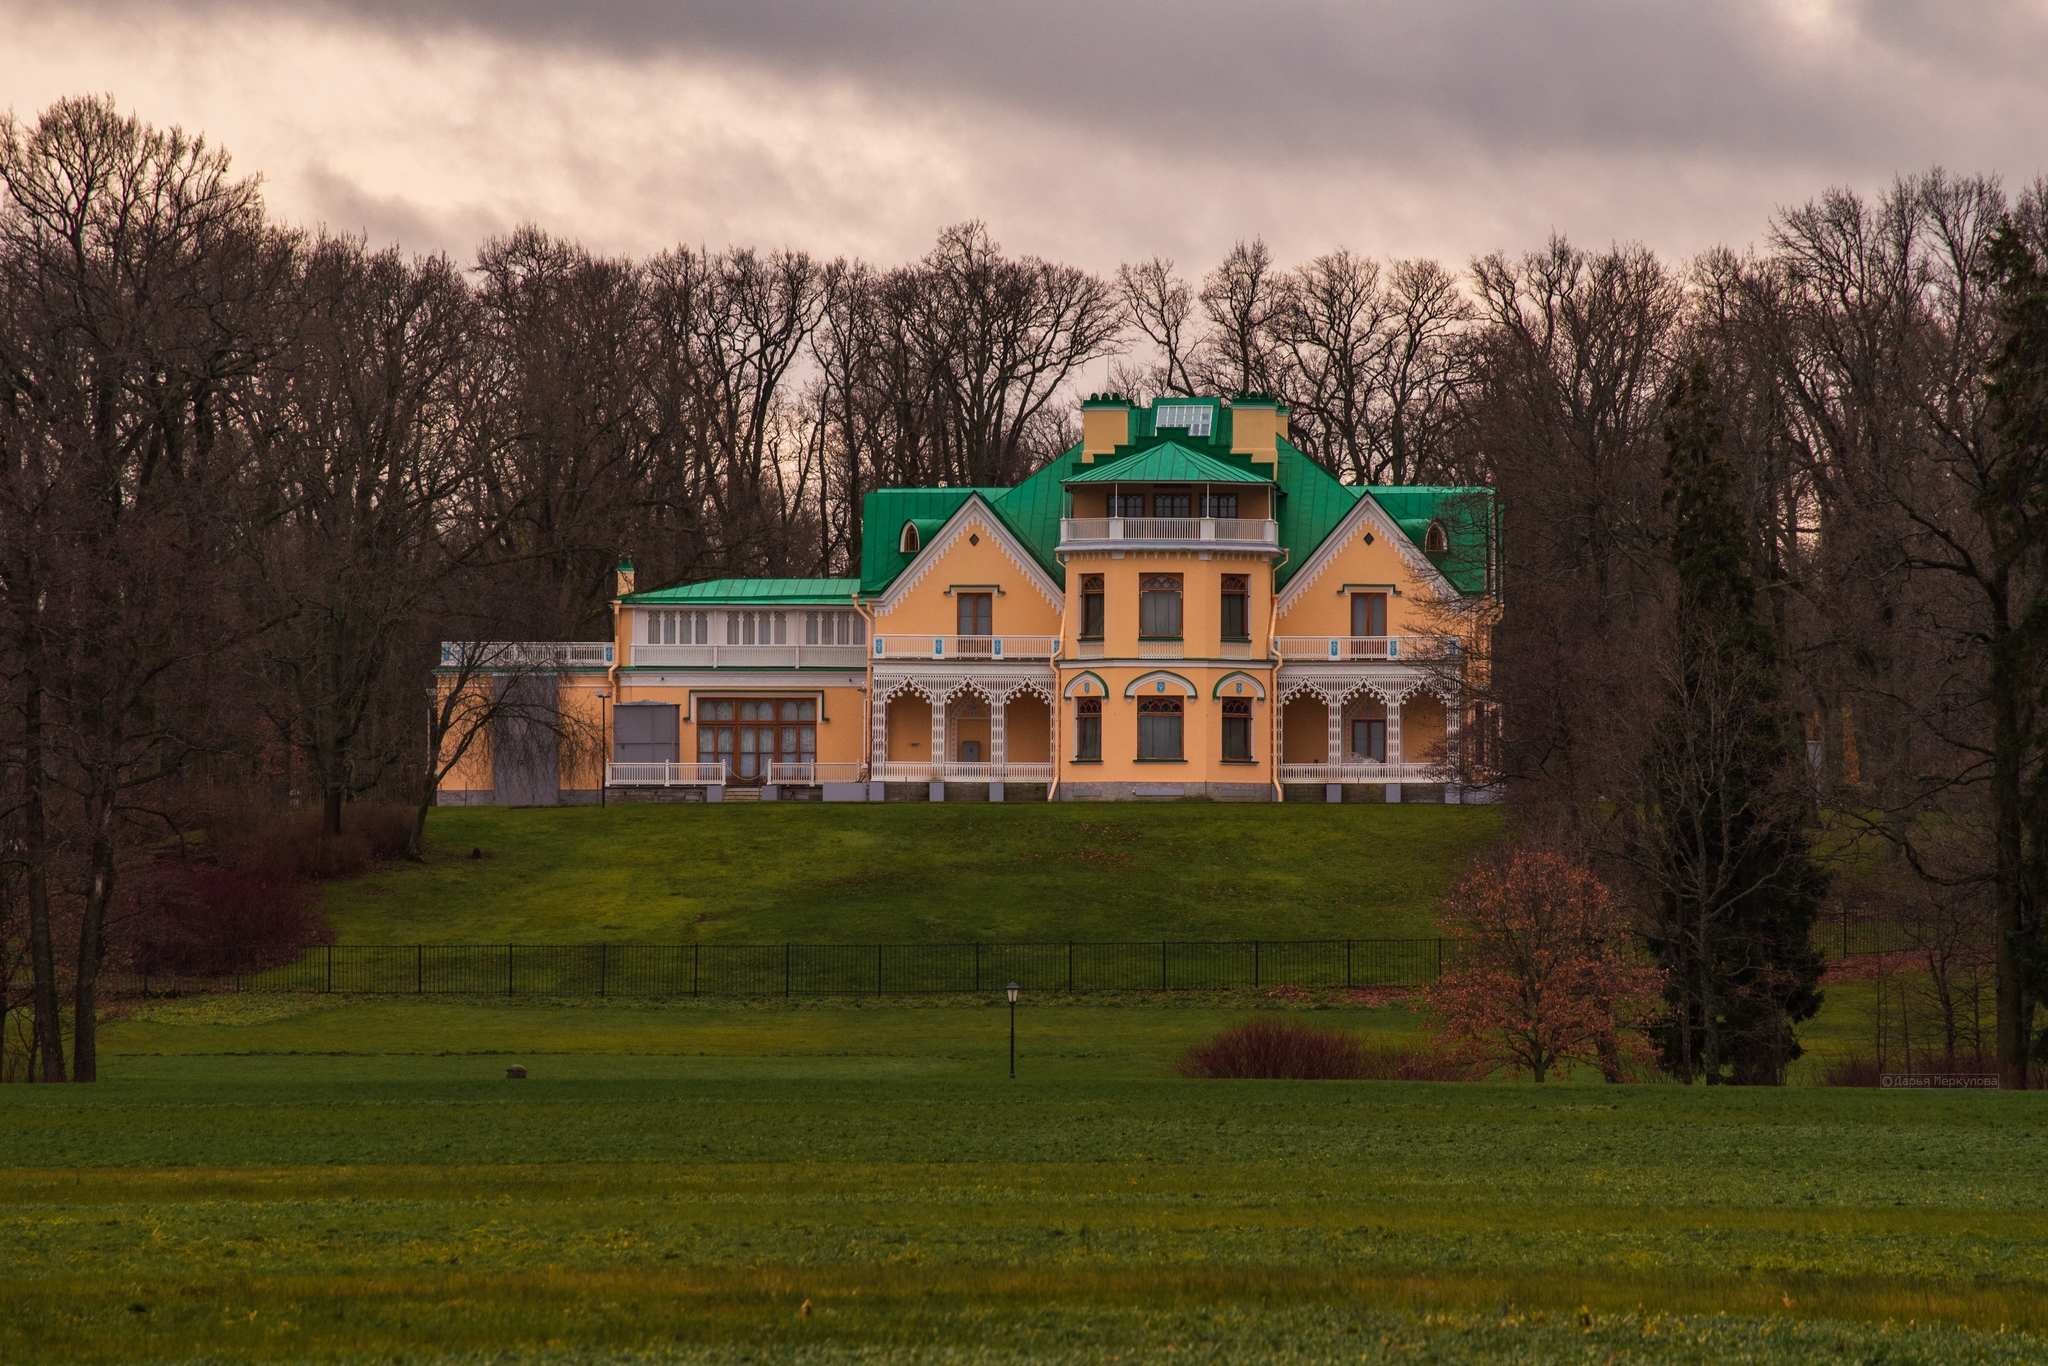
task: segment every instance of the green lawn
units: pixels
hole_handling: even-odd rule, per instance
[[[2037,1361],[2048,1346],[2048,1114],[2039,1095],[1507,1085],[1188,1082],[1167,1068],[1180,1048],[1274,997],[1026,1001],[1017,1013],[1020,1079],[1006,1080],[1009,1012],[994,1002],[437,1002],[247,997],[157,1001],[106,1027],[106,1081],[95,1087],[0,1087],[0,1231],[11,1272],[0,1308],[0,1360],[931,1361]],[[1327,1005],[1299,1017],[1386,1036],[1415,1030],[1405,1009]]]
[[[787,804],[534,809],[448,808],[433,812],[426,865],[390,865],[327,892],[328,914],[343,942],[865,942],[1400,937],[1429,935],[1440,896],[1498,829],[1494,807],[1164,804],[836,805]]]

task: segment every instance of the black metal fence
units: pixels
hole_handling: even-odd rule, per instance
[[[136,966],[137,986],[146,993],[193,989],[377,994],[618,997],[896,995],[994,992],[1013,980],[1029,992],[1073,992],[1421,986],[1436,979],[1453,945],[1440,938],[1288,941],[873,944],[318,945],[302,949],[280,967],[276,952],[259,961],[243,950],[183,944],[144,944]]]

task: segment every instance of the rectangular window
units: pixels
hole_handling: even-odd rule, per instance
[[[1159,492],[1154,495],[1154,516],[1160,518],[1187,518],[1191,516],[1192,495],[1187,492]]]
[[[1222,575],[1221,620],[1220,636],[1226,640],[1241,641],[1249,639],[1248,575]]]
[[[1082,575],[1081,584],[1081,613],[1079,639],[1102,640],[1104,633],[1104,580],[1101,574]]]
[[[1099,760],[1101,756],[1101,698],[1082,698],[1075,701],[1075,747],[1074,756],[1076,760]]]
[[[1249,699],[1225,699],[1222,708],[1222,758],[1227,761],[1250,761],[1253,757],[1251,703]]]
[[[696,704],[698,727],[698,754],[700,762],[728,761],[731,776],[734,781],[759,782],[772,778],[771,765],[815,762],[817,703],[814,699],[700,701]]]
[[[1143,494],[1125,494],[1119,495],[1113,493],[1109,499],[1110,516],[1122,518],[1140,518],[1144,516],[1145,500]]]
[[[1140,698],[1138,708],[1138,758],[1142,760],[1171,760],[1183,758],[1183,704],[1181,699],[1157,696]]]
[[[1213,493],[1209,494],[1207,516],[1219,519],[1234,519],[1238,517],[1238,494],[1234,493]]]
[[[1359,719],[1352,722],[1352,752],[1355,757],[1376,762],[1386,762],[1386,721],[1382,719]]]
[[[1141,608],[1140,637],[1179,639],[1182,633],[1181,590],[1182,584],[1181,575],[1148,575],[1141,580]]]
[[[1154,407],[1154,430],[1159,432],[1169,429],[1180,429],[1195,437],[1208,437],[1212,432],[1212,408],[1206,404],[1182,405],[1162,405]]]
[[[1357,637],[1384,637],[1387,633],[1387,594],[1380,592],[1368,592],[1352,594],[1352,636]]]
[[[957,596],[957,634],[961,636],[992,636],[992,593],[962,593]]]

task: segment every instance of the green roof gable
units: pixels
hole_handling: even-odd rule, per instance
[[[1268,484],[1272,481],[1264,474],[1253,470],[1248,460],[1235,465],[1170,439],[1144,449],[1133,449],[1131,453],[1097,457],[1097,462],[1064,479],[1066,485],[1124,482],[1180,483]]]
[[[748,603],[848,606],[860,583],[851,578],[763,578],[759,579],[721,579],[677,586],[628,595],[620,600],[626,605],[662,605]]]

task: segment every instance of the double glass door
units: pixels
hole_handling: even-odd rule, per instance
[[[816,760],[816,702],[812,700],[702,701],[698,703],[698,749],[699,763],[726,762],[731,781],[738,783],[762,783],[770,780],[770,764],[813,764]]]

